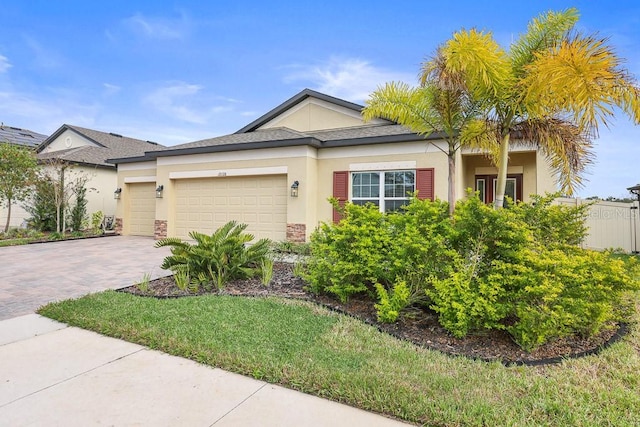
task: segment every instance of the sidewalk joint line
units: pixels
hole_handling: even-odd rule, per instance
[[[228,411],[212,423],[209,427],[213,426],[219,422],[228,415],[242,405],[248,400],[269,384],[265,382],[261,385],[261,386],[248,396]]]
[[[143,347],[130,353],[120,356],[114,359],[100,365],[54,383],[35,391],[31,392],[27,394],[4,404],[0,404],[0,409],[41,392],[67,382],[83,375],[101,368],[120,360],[135,354],[139,352],[145,350],[149,350],[145,347]]]

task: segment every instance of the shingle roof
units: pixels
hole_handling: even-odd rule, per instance
[[[145,152],[150,152],[161,150],[165,147],[156,143],[128,137],[113,133],[108,133],[82,127],[65,124],[38,147],[38,157],[42,159],[60,158],[66,161],[110,167],[114,166],[105,160],[112,158],[143,156]],[[66,130],[70,130],[83,136],[98,145],[96,146],[83,146],[66,150],[62,150],[45,153],[41,151]]]
[[[13,127],[2,124],[0,127],[0,142],[7,142],[18,145],[34,148],[41,144],[47,137],[47,135],[34,132],[30,130]]]
[[[155,158],[179,155],[280,147],[287,147],[305,145],[321,148],[375,144],[393,142],[402,142],[440,139],[444,136],[440,132],[425,136],[416,134],[407,128],[394,122],[386,120],[384,123],[370,124],[336,129],[302,132],[283,127],[279,128],[257,129],[283,112],[310,97],[314,97],[358,112],[362,111],[362,106],[307,89],[305,89],[282,104],[233,134],[187,143],[151,152],[136,157],[114,156],[110,159],[114,164],[127,163],[151,160]]]
[[[305,132],[309,135],[323,141],[328,141],[349,139],[378,137],[394,135],[415,135],[412,131],[402,125],[394,124],[385,124],[383,125],[369,125],[354,127],[317,131]]]
[[[148,152],[143,155],[134,156],[110,157],[110,162],[117,164],[153,160],[153,158],[180,155],[232,151],[305,145],[321,148],[377,144],[384,143],[443,139],[443,133],[436,133],[425,136],[417,134],[400,125],[394,124],[370,125],[321,131],[305,132],[296,131],[286,128],[272,128],[244,133],[227,135],[193,142]]]
[[[309,137],[309,135],[286,128],[272,128],[245,133],[226,135],[197,141],[174,146],[167,150],[192,148],[197,147],[204,147],[259,142],[296,139]]]

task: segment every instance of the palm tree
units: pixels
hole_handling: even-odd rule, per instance
[[[463,143],[486,150],[498,168],[498,179],[495,200],[495,208],[503,207],[510,139],[516,137],[540,150],[549,160],[558,177],[562,192],[571,195],[576,187],[581,185],[584,171],[591,161],[592,138],[597,135],[599,125],[607,125],[613,114],[613,107],[618,107],[638,123],[640,115],[639,91],[629,73],[620,66],[621,61],[607,44],[607,40],[593,36],[583,36],[571,31],[578,19],[578,11],[572,8],[561,12],[546,12],[530,22],[526,32],[506,51],[497,44],[491,34],[475,30],[461,30],[441,47],[445,70],[462,74],[467,86],[480,106],[480,116],[462,128],[460,138]]]
[[[412,87],[405,83],[397,82],[386,83],[371,94],[362,113],[365,122],[379,116],[394,121],[408,128],[415,133],[426,136],[435,132],[443,132],[448,145],[446,151],[434,143],[434,146],[448,155],[448,193],[449,215],[453,214],[456,199],[455,190],[456,154],[460,147],[458,132],[475,114],[476,110],[462,79],[458,74],[445,69],[444,59],[438,49],[434,58],[423,66],[420,87]]]

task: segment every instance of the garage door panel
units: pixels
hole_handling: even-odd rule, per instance
[[[286,235],[286,214],[288,194],[286,176],[238,177],[191,179],[177,180],[175,187],[177,192],[175,212],[176,224],[176,234],[180,237],[187,237],[189,231],[194,230],[209,234],[232,219],[248,225],[247,231],[259,238],[265,237],[277,240],[284,240]]]
[[[133,184],[129,184],[130,204],[130,217],[129,232],[131,235],[150,236],[154,236],[155,210],[156,201],[155,198],[155,183],[137,183]]]

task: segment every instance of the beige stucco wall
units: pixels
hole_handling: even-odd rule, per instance
[[[260,129],[264,129],[278,127],[285,127],[302,132],[360,126],[365,124],[360,114],[353,110],[313,98],[308,98],[277,117],[261,126]],[[384,121],[375,119],[368,123],[372,124],[383,123]]]
[[[327,199],[333,195],[333,171],[352,171],[355,166],[362,170],[378,170],[409,169],[413,167],[403,167],[403,163],[414,162],[414,168],[434,168],[434,191],[435,197],[443,200],[447,200],[447,173],[448,169],[447,156],[431,144],[427,144],[423,142],[408,142],[404,143],[393,143],[368,146],[321,149],[318,154],[318,183],[316,196],[317,210],[317,220],[316,225],[320,222],[332,220],[332,208]]]
[[[120,199],[114,200],[116,204],[115,216],[123,220],[123,226],[122,233],[127,236],[130,232],[130,222],[126,219],[130,218],[130,213],[131,197],[129,191],[129,184],[126,183],[127,180],[132,180],[138,182],[155,182],[156,168],[156,163],[155,162],[146,162],[122,164],[118,166],[117,183],[114,189],[119,188],[121,189]],[[161,199],[157,199],[156,203]]]
[[[542,195],[546,193],[553,193],[559,190],[559,188],[556,177],[547,158],[539,152],[536,152],[536,163],[537,167],[536,172],[536,180],[537,194]]]
[[[13,202],[11,208],[11,216],[9,224],[10,228],[18,227],[22,226],[24,221],[30,217],[30,215],[22,206],[25,202]],[[7,221],[8,209],[4,205],[0,207],[0,231],[3,231]]]
[[[115,215],[116,203],[113,194],[116,188],[117,178],[117,173],[115,169],[94,168],[86,166],[75,166],[74,173],[79,174],[83,174],[89,178],[86,184],[87,191],[86,195],[88,203],[87,206],[87,213],[90,219],[93,212],[101,211],[106,215]]]
[[[56,151],[90,145],[97,145],[92,142],[88,140],[84,137],[73,131],[67,129],[59,136],[48,145],[42,152],[46,153]]]

